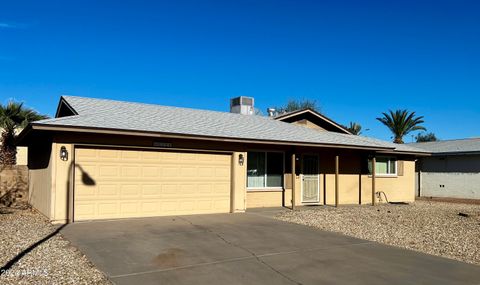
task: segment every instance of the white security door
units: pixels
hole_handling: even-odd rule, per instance
[[[303,155],[302,164],[302,203],[317,203],[320,201],[319,196],[319,159],[317,155]]]

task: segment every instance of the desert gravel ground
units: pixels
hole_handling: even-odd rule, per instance
[[[316,227],[324,230],[342,233],[350,236],[414,250],[480,265],[480,205],[422,201],[418,201],[408,205],[381,205],[372,207],[367,205],[359,206],[343,206],[338,208],[330,207],[309,207],[296,211],[283,211],[275,217],[281,220]],[[458,215],[460,213],[468,214],[468,218]]]
[[[26,254],[7,271],[2,272],[0,279],[0,284],[111,284],[101,271],[97,270],[82,253],[77,250],[59,234],[56,234]],[[39,213],[31,209],[21,209],[0,208],[0,263],[3,267],[18,254],[56,230],[59,225],[52,225]]]

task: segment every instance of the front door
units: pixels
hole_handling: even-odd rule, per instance
[[[319,194],[319,159],[317,155],[303,155],[302,164],[302,203],[320,203]]]

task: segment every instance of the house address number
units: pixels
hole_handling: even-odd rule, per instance
[[[156,147],[170,148],[172,147],[172,143],[164,142],[153,142],[153,146]]]

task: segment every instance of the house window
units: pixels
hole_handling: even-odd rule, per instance
[[[389,157],[377,157],[376,160],[376,174],[379,175],[397,175],[397,161],[395,158]],[[369,172],[371,175],[372,171],[372,160],[369,160]]]
[[[283,185],[283,180],[284,160],[283,153],[279,152],[248,152],[247,159],[247,188],[281,188]]]

